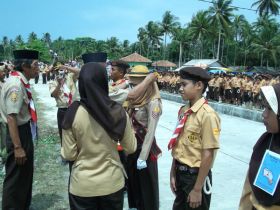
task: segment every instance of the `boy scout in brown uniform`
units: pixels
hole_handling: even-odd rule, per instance
[[[7,152],[8,153],[5,165],[6,173],[3,184],[2,207],[3,210],[9,210],[13,209],[18,210],[26,210],[30,208],[32,193],[33,167],[34,153],[33,144],[32,140],[36,134],[33,128],[37,121],[37,117],[33,102],[32,95],[30,91],[30,87],[29,80],[37,75],[39,71],[38,62],[38,51],[26,50],[19,50],[14,51],[15,63],[15,71],[11,72],[10,76],[6,81],[2,88],[0,102],[0,109],[2,117],[7,126],[6,142]]]
[[[74,101],[79,100],[79,96],[78,91],[76,86],[76,82],[79,74],[79,69],[63,65],[57,66],[58,70],[59,69],[61,75],[57,75],[57,77],[49,83],[49,90],[51,94],[51,96],[55,98],[58,109],[57,114],[57,118],[58,128],[61,141],[62,139],[62,122],[67,109]],[[64,75],[66,74],[65,70],[69,71],[68,75]]]
[[[219,146],[220,124],[220,119],[216,112],[208,105],[206,100],[201,96],[207,87],[207,83],[210,79],[210,77],[205,70],[199,67],[185,67],[180,71],[181,79],[181,85],[180,92],[183,99],[189,101],[190,106],[185,105],[180,110],[178,115],[179,121],[178,125],[168,146],[172,151],[173,160],[170,175],[170,183],[171,189],[176,196],[173,206],[173,210],[186,210],[191,209],[208,210],[210,206],[211,192],[211,169],[213,165],[215,154]]]

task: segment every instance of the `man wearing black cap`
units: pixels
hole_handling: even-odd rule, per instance
[[[169,143],[168,148],[172,150],[173,161],[170,174],[170,183],[171,189],[176,196],[173,206],[173,210],[187,210],[192,209],[207,210],[210,208],[211,190],[212,179],[211,178],[211,168],[213,164],[216,151],[219,147],[220,119],[216,112],[208,105],[207,101],[202,96],[207,87],[207,83],[211,78],[204,69],[197,67],[186,67],[180,70],[181,82],[181,86],[179,91],[183,99],[189,101],[189,105],[182,106],[178,114],[178,124]]]
[[[4,84],[1,92],[0,109],[2,117],[7,125],[6,145],[8,154],[5,166],[6,170],[6,175],[3,184],[2,207],[3,210],[17,209],[24,210],[29,209],[31,203],[32,191],[34,150],[33,147],[33,140],[36,136],[36,132],[37,116],[30,88],[29,80],[36,77],[39,71],[38,58],[38,51],[28,50],[15,50],[14,55],[15,60],[14,63],[15,67],[10,76]]]

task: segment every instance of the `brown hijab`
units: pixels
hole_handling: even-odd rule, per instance
[[[130,108],[134,108],[141,107],[150,102],[151,100],[156,99],[161,99],[160,94],[158,86],[156,82],[153,83],[152,82],[146,90],[145,93],[141,95],[136,99],[129,101],[128,102],[128,107]],[[131,83],[135,84],[139,84],[141,82],[146,78],[144,77],[130,77],[129,79]]]
[[[273,196],[258,188],[253,185],[256,176],[264,155],[265,151],[269,148],[270,142],[271,140],[271,145],[270,150],[279,154],[280,154],[280,131],[277,132],[279,133],[273,134],[266,132],[263,134],[257,142],[253,149],[253,154],[252,154],[249,166],[249,181],[254,194],[254,195],[260,204],[265,206],[280,205],[280,184],[279,182],[275,192]],[[280,125],[280,117],[279,119],[280,113],[279,114],[280,104],[280,83],[273,85],[274,90],[276,94],[278,105],[278,111],[277,115],[278,121],[278,128]]]

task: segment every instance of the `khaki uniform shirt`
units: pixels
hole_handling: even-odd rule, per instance
[[[253,88],[253,83],[254,82],[250,81],[248,82],[244,85],[245,92],[246,91],[247,91],[251,92]]]
[[[120,89],[116,87],[110,86],[109,87],[109,96],[112,100],[118,102],[116,103],[122,104],[127,100],[128,92],[129,94],[129,89]]]
[[[143,160],[147,160],[149,155],[150,150],[154,139],[156,128],[160,117],[162,113],[162,104],[160,99],[154,99],[144,106],[137,109],[135,110],[137,111],[135,115],[136,120],[142,124],[147,128],[147,132],[143,143],[141,152],[139,156],[139,159]]]
[[[229,80],[225,80],[224,86],[225,90],[231,89],[231,83],[230,78]]]
[[[17,126],[22,125],[28,122],[31,118],[28,107],[29,101],[26,90],[20,79],[22,79],[27,85],[28,81],[25,77],[21,72],[18,72],[20,76],[19,77],[15,76],[10,76],[6,81],[3,86],[1,91],[0,104],[0,109],[2,118],[6,124],[7,122],[7,116],[10,114],[16,114]]]
[[[76,84],[77,79],[74,73],[68,73],[65,79],[65,84],[71,93],[72,95],[72,102],[79,100],[80,98]],[[64,90],[63,86],[61,86],[59,96],[58,98],[55,98],[56,102],[58,108],[67,108],[72,104],[69,104],[69,98],[64,96],[64,94],[65,90]],[[53,92],[59,84],[58,84],[57,80],[54,80],[49,83],[49,88],[51,95]],[[67,94],[69,94],[68,92]]]
[[[86,197],[101,196],[110,194],[118,191],[124,187],[124,177],[126,174],[123,166],[120,160],[117,149],[117,145],[110,137],[100,124],[90,115],[82,105],[78,109],[71,129],[63,130],[63,138],[61,152],[62,155],[66,160],[75,161],[72,170],[70,177],[70,192],[77,196]],[[123,138],[120,142],[125,152],[128,154],[135,152],[137,146],[137,142],[128,116],[127,117],[127,122]]]
[[[256,83],[253,85],[252,92],[256,94],[260,92],[260,90],[261,86],[259,82],[259,84]]]
[[[204,103],[206,99],[201,98],[190,108],[194,112],[189,116],[187,121],[184,126],[183,130],[178,137],[177,142],[175,146],[172,150],[172,154],[173,158],[180,162],[189,166],[190,167],[200,167],[201,163],[201,155],[203,149],[219,149],[219,139],[221,127],[220,126],[220,119],[218,115],[209,105]],[[181,111],[181,115],[189,108],[185,106]]]
[[[221,86],[223,79],[224,78],[218,77],[214,82],[214,87],[219,87],[217,88],[221,87]]]
[[[257,209],[258,210],[279,210],[279,206],[273,206],[269,207],[263,206],[260,204],[259,204],[252,191],[252,190],[251,186],[249,182],[248,176],[247,174],[246,179],[244,184],[243,191],[241,197],[239,206],[239,210],[249,210],[253,209],[253,207]]]
[[[214,86],[215,78],[212,78],[208,83],[209,86],[212,87]]]
[[[269,86],[273,86],[273,85],[277,84],[277,83],[276,79],[271,79],[270,83],[269,81]]]

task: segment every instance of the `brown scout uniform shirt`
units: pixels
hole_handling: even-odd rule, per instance
[[[229,79],[225,79],[224,84],[224,89],[227,90],[231,89],[231,80]]]
[[[77,79],[74,73],[68,73],[66,76],[65,80],[65,84],[69,90],[72,94],[72,102],[79,100],[79,94],[77,89],[76,84]],[[55,98],[57,105],[58,108],[68,108],[70,104],[68,104],[69,100],[67,96],[66,98],[64,95],[64,89],[61,85],[59,97],[57,98]],[[54,80],[49,83],[49,88],[51,95],[53,92],[59,84],[58,84],[57,80]],[[68,92],[67,94],[69,94]]]
[[[247,82],[246,82],[244,86],[244,90],[250,92],[252,92],[253,86],[253,82],[251,81]]]
[[[252,190],[251,186],[249,182],[248,175],[247,175],[243,188],[243,190],[240,201],[239,208],[238,210],[250,210],[254,207],[258,210],[279,210],[279,206],[274,206],[276,205],[269,207],[263,206],[260,204],[259,204],[252,191]]]
[[[135,109],[137,111],[135,115],[136,120],[147,128],[147,133],[146,135],[143,143],[141,152],[139,156],[139,159],[143,160],[147,160],[149,155],[150,151],[154,138],[157,125],[157,124],[162,113],[162,104],[160,99],[155,99],[146,104],[138,109],[139,110]]]
[[[21,77],[14,76],[10,76],[3,85],[1,92],[0,103],[0,110],[2,118],[5,123],[7,123],[7,116],[10,114],[16,114],[17,124],[19,126],[24,124],[28,122],[31,118],[28,107],[29,101],[26,90],[20,79],[21,78],[26,84],[29,83],[25,76],[20,72],[18,72],[20,76]]]
[[[189,116],[187,121],[184,126],[184,129],[178,137],[177,142],[175,146],[172,150],[172,154],[173,158],[180,162],[189,166],[190,167],[200,167],[201,163],[201,154],[203,149],[217,149],[219,148],[220,124],[220,119],[216,112],[207,104],[205,104],[205,99],[201,98],[190,108],[194,112]],[[181,115],[189,108],[185,106],[181,111]]]
[[[126,174],[120,159],[117,149],[117,145],[111,138],[101,125],[90,115],[82,105],[78,109],[73,122],[72,128],[67,130],[63,130],[63,138],[61,152],[62,157],[68,160],[75,161],[73,165],[70,177],[70,186],[69,191],[76,196],[84,197],[101,196],[110,194],[118,191],[124,187],[124,178]],[[127,115],[127,122],[123,138],[120,143],[127,154],[133,153],[136,149],[137,144],[135,136],[129,119]]]

